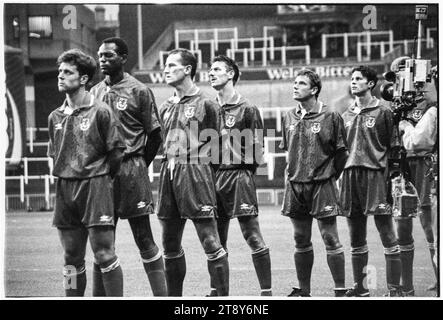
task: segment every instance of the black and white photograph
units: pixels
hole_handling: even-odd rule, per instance
[[[166,319],[204,318],[214,314],[270,318],[268,304],[274,301],[343,300],[440,300],[439,114],[438,109],[439,3],[249,2],[174,2],[94,3],[69,2],[47,3],[3,2],[3,49],[1,87],[1,208],[1,299],[107,300],[114,299],[177,300]],[[205,304],[226,301],[233,302],[205,308]]]

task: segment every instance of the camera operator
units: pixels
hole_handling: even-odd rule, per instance
[[[432,198],[431,189],[433,181],[433,155],[437,150],[437,104],[431,96],[432,90],[432,83],[426,83],[423,89],[417,92],[415,99],[413,108],[405,113],[402,117],[398,125],[403,147],[406,151],[406,164],[409,170],[408,174],[410,182],[414,185],[417,191],[420,202],[419,207],[419,218],[425,234],[429,249],[432,263],[436,278],[436,282],[427,289],[430,290],[438,290],[438,273],[436,261],[436,246],[437,244],[433,229]],[[414,296],[413,277],[414,241],[412,234],[412,217],[401,214],[396,220],[397,224],[398,241],[400,246],[402,269],[402,287],[404,296]],[[399,68],[396,64],[401,65],[407,57],[395,59],[391,66],[391,70]],[[436,82],[435,73],[433,81]]]

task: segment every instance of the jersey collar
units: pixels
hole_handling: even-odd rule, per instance
[[[195,96],[199,94],[200,94],[200,88],[194,85],[194,86],[187,91],[181,99],[177,96],[175,90],[173,96],[172,96],[167,100],[171,103],[178,103],[181,101],[182,101],[187,98]]]
[[[373,96],[371,100],[369,101],[368,105],[362,108],[358,107],[356,101],[353,102],[349,108],[352,113],[358,114],[363,110],[370,109],[378,107],[380,100]]]
[[[87,91],[80,105],[75,108],[76,109],[71,108],[68,104],[67,99],[65,99],[62,105],[59,109],[62,113],[69,115],[71,115],[74,113],[78,113],[80,109],[89,108],[93,106],[95,98],[93,95],[88,92]]]
[[[121,80],[117,83],[111,85],[110,83],[110,79],[109,75],[105,77],[104,82],[108,90],[111,88],[118,87],[122,85],[125,85],[129,80],[129,75],[126,71],[125,73],[124,71],[122,80]]]
[[[219,105],[219,106],[224,107],[232,106],[234,105],[238,105],[242,99],[242,95],[235,90],[234,89],[234,93],[232,97],[222,105],[220,98],[218,94],[217,95],[215,98]]]
[[[296,113],[302,120],[306,115],[310,115],[317,114],[321,113],[324,107],[324,106],[323,102],[319,101],[317,101],[316,106],[315,108],[309,111],[309,112],[304,109],[300,103],[296,106]]]

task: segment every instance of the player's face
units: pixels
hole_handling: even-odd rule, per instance
[[[182,83],[187,76],[190,75],[191,70],[191,66],[189,65],[186,66],[182,64],[182,60],[180,54],[176,53],[168,56],[165,65],[164,72],[165,76],[165,80],[167,84],[174,87]]]
[[[304,101],[308,100],[314,96],[317,91],[317,87],[312,87],[311,84],[310,80],[307,76],[303,75],[296,77],[294,82],[293,89],[293,99],[299,101]]]
[[[121,71],[126,60],[126,56],[124,55],[122,56],[118,54],[116,50],[118,46],[114,43],[103,43],[100,47],[98,53],[99,63],[100,69],[104,75],[113,75]]]
[[[59,92],[69,93],[77,91],[82,85],[86,84],[87,76],[80,76],[79,72],[76,65],[66,62],[62,62],[58,69],[58,88]]]
[[[365,95],[368,91],[370,91],[373,85],[373,82],[371,81],[368,82],[367,78],[363,76],[361,72],[359,71],[354,71],[351,76],[351,82],[350,87],[351,85],[351,93],[356,96],[361,96]]]
[[[215,89],[218,90],[222,89],[229,81],[233,79],[234,75],[234,71],[233,70],[229,70],[227,64],[221,61],[217,61],[212,64],[210,69],[209,72],[209,78],[211,86]]]

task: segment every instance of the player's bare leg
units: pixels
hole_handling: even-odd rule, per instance
[[[367,244],[367,216],[360,214],[347,218],[348,227],[349,229],[351,249],[351,257],[354,283],[354,287],[346,292],[346,296],[351,297],[369,297],[369,291],[366,282],[368,258],[368,254],[369,252]]]
[[[167,296],[167,291],[163,259],[162,254],[154,241],[150,223],[149,215],[146,215],[128,219],[136,243],[139,249],[145,271],[148,277],[152,291],[154,296]]]
[[[437,259],[435,259],[436,253],[436,243],[432,226],[433,226],[433,216],[432,207],[431,206],[427,207],[421,207],[421,213],[419,216],[422,227],[423,228],[430,253],[431,259],[432,264],[436,278],[436,282],[427,289],[429,290],[434,290],[438,291],[438,268],[436,263]]]
[[[214,281],[214,284],[217,291],[217,296],[229,296],[229,267],[227,253],[220,243],[220,239],[218,234],[216,220],[213,218],[201,218],[199,219],[194,219],[193,222],[195,227],[201,244],[207,256],[208,262],[208,269],[210,276]]]
[[[386,277],[387,285],[389,292],[389,296],[401,296],[400,283],[401,271],[401,267],[400,252],[396,236],[394,229],[392,216],[388,215],[375,215],[374,218],[375,224],[378,231],[384,248],[386,264]]]
[[[400,248],[401,268],[401,281],[403,294],[407,296],[414,296],[413,275],[414,246],[414,240],[412,235],[413,227],[412,218],[400,218],[396,220],[397,224],[398,243]]]
[[[100,266],[103,284],[105,290],[106,296],[123,296],[123,275],[119,260],[115,253],[115,249],[114,245],[115,241],[115,230],[113,226],[100,226],[98,227],[90,227],[88,230],[91,247],[94,253],[94,259]]]
[[[227,243],[228,235],[230,220],[229,218],[217,218],[217,228],[219,235],[221,244],[225,250],[227,255],[228,255]],[[211,297],[212,296],[217,296],[217,289],[216,289],[214,280],[211,276],[210,283],[210,292],[207,296]]]
[[[186,220],[184,219],[159,219],[162,226],[162,240],[164,251],[165,272],[166,278],[168,296],[183,296],[183,283],[186,273],[186,265],[185,254],[181,245],[182,238]]]
[[[310,296],[311,287],[310,286],[311,275],[314,259],[313,248],[311,240],[312,228],[312,218],[302,219],[298,219],[290,218],[293,225],[294,232],[295,248],[294,259],[299,286],[301,288],[294,288],[293,292],[288,296]]]
[[[63,270],[65,293],[66,297],[73,296],[84,296],[86,285],[85,255],[88,233],[86,229],[82,227],[83,228],[68,229],[58,228],[58,232],[61,243],[64,250],[64,261],[65,265]]]
[[[238,219],[243,236],[252,251],[252,258],[261,289],[261,296],[272,296],[272,288],[271,265],[269,250],[264,241],[261,233],[258,220],[258,216],[246,216],[240,217]]]
[[[343,297],[347,291],[345,287],[345,259],[343,247],[339,240],[338,232],[337,228],[336,217],[328,217],[330,218],[318,219],[318,224],[321,235],[324,243],[326,247],[327,257],[327,262],[335,284],[334,293],[336,297]]]

